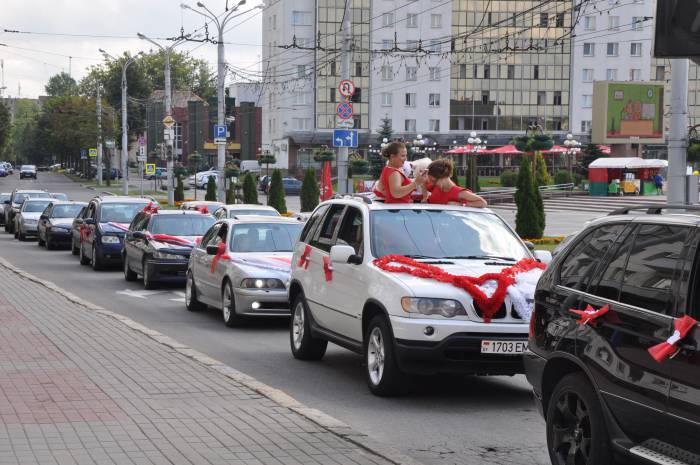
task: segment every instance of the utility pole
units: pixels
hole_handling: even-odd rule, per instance
[[[101,96],[100,85],[98,82],[97,89],[96,103],[97,121],[98,128],[97,145],[97,180],[98,186],[102,186],[103,182],[103,172],[102,168],[103,160],[102,129],[102,111]],[[108,176],[111,176],[111,173],[108,173]]]
[[[352,42],[351,21],[351,16],[350,7],[353,0],[346,0],[345,3],[342,28],[343,34],[341,57],[341,80],[350,80],[350,58]],[[340,147],[338,150],[338,194],[344,194],[348,193],[348,171],[347,171],[349,151],[347,147]]]
[[[671,59],[671,94],[670,117],[670,127],[668,157],[669,163],[668,167],[667,194],[667,200],[669,204],[683,204],[686,200],[686,174],[688,111],[687,101],[688,89],[688,59]],[[691,203],[697,203],[698,199],[691,199]]]

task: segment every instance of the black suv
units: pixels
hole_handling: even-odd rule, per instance
[[[656,361],[648,350],[673,336],[675,324],[686,315],[700,320],[700,257],[697,252],[700,239],[700,208],[694,207],[692,212],[677,211],[678,207],[654,205],[621,209],[591,223],[559,253],[540,279],[535,294],[535,308],[530,325],[529,350],[525,356],[527,378],[532,385],[538,407],[545,417],[548,449],[552,462],[557,465],[570,464],[606,465],[620,458],[637,463],[700,464],[700,329],[696,323],[677,344],[678,350],[672,357]],[[577,313],[588,309],[592,315]]]

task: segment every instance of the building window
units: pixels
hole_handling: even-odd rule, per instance
[[[655,80],[658,81],[664,81],[665,79],[665,66],[656,66],[655,71]]]
[[[583,69],[582,72],[582,81],[585,82],[592,82],[594,77],[594,70],[592,69]]]
[[[641,79],[641,70],[639,69],[630,69],[630,81],[640,81]]]
[[[484,79],[490,79],[490,65],[486,65],[488,64],[484,65],[483,75]]]
[[[430,44],[430,51],[433,52],[437,53],[441,52],[442,47],[442,43],[440,39],[431,39]]]
[[[293,104],[296,105],[305,105],[309,103],[309,93],[305,92],[299,92],[294,94],[293,100]]]
[[[584,19],[584,30],[590,31],[594,31],[596,28],[596,17],[594,16],[585,16]]]
[[[413,13],[408,13],[406,19],[406,26],[409,28],[414,28],[418,27],[418,15]]]
[[[548,13],[540,13],[540,17],[539,26],[542,27],[548,27],[549,23],[549,17]]]
[[[335,76],[337,75],[336,62],[334,61],[329,62],[330,76]]]
[[[356,87],[355,91],[351,97],[350,98],[351,102],[356,103],[361,103],[362,99],[362,89],[358,87]]]
[[[393,72],[393,68],[389,65],[383,65],[381,69],[382,73],[382,80],[387,81],[389,81],[393,80],[394,73]]]
[[[355,76],[358,77],[362,77],[363,75],[363,63],[361,62],[356,62],[355,65]]]
[[[406,49],[414,51],[418,49],[418,41],[416,40],[407,40],[406,43]]]
[[[384,13],[382,16],[382,23],[383,27],[390,27],[394,25],[394,14],[392,13]]]
[[[336,102],[336,89],[334,88],[330,88],[329,101],[332,102]]]
[[[544,91],[538,91],[537,94],[537,105],[545,105],[546,103],[546,92]]]
[[[630,45],[630,55],[634,57],[641,57],[642,55],[642,43],[636,42],[632,42]]]
[[[482,95],[481,100],[482,104],[487,105],[489,102],[490,96],[489,92],[482,92]]]
[[[483,131],[488,130],[488,119],[482,119],[481,122],[481,130]]]
[[[618,16],[609,16],[608,19],[608,29],[612,31],[619,30],[620,22],[620,17]]]
[[[381,105],[384,106],[392,106],[392,93],[387,92],[383,92],[382,94],[381,92]]]
[[[607,56],[618,56],[619,48],[619,44],[617,43],[607,43],[607,47],[606,52]]]
[[[429,79],[433,81],[439,81],[440,79],[440,68],[438,67],[430,67],[429,70]]]
[[[353,129],[361,129],[361,117],[357,115],[353,117]]]
[[[429,119],[428,122],[428,126],[429,126],[428,130],[431,132],[439,132],[440,130],[440,120],[438,119]]]
[[[405,96],[405,106],[410,107],[415,107],[416,105],[416,94],[414,93],[406,93]]]
[[[539,65],[534,65],[533,68],[533,79],[538,80],[539,78]]]
[[[434,28],[441,28],[442,26],[442,15],[440,14],[431,14],[431,27]]]
[[[564,23],[565,15],[564,13],[557,13],[556,18],[555,26],[558,27],[564,27]]]
[[[589,57],[593,57],[595,53],[595,44],[593,43],[584,43],[583,46],[583,55]]]
[[[310,118],[292,118],[292,126],[294,130],[301,131],[305,131],[310,130],[311,120]]]
[[[617,69],[607,69],[606,72],[606,80],[609,81],[616,81],[617,79]]]
[[[432,107],[439,107],[440,105],[440,94],[438,93],[433,93],[429,94],[429,106]]]
[[[411,67],[407,66],[406,69],[406,80],[409,81],[415,81],[417,80],[417,76],[418,68],[416,67]]]
[[[553,118],[552,121],[552,130],[557,131],[561,131],[562,129],[562,122],[560,118]]]
[[[473,66],[473,79],[477,79],[478,77],[478,66],[479,65],[475,64]]]
[[[462,79],[466,79],[467,77],[467,65],[465,64],[460,64],[459,67],[459,78]]]
[[[298,78],[304,78],[306,75],[306,65],[297,65],[297,73],[296,73]]]
[[[309,12],[297,11],[292,11],[292,25],[297,26],[304,26],[311,25],[311,15]]]
[[[406,119],[405,122],[405,132],[416,132],[416,120],[414,119]]]
[[[592,106],[592,95],[588,94],[584,94],[583,96],[582,94],[582,107],[585,108],[591,108]]]
[[[581,133],[587,133],[591,131],[591,127],[592,123],[590,120],[585,120],[581,121]]]
[[[553,105],[557,106],[561,106],[562,104],[562,95],[561,91],[555,91],[553,95]]]
[[[386,39],[382,40],[382,49],[385,50],[391,50],[393,47],[393,41],[389,39]]]
[[[510,79],[514,79],[515,71],[515,65],[508,65],[507,68],[507,78]]]
[[[633,17],[632,20],[632,30],[640,30],[643,28],[644,24],[644,17]]]

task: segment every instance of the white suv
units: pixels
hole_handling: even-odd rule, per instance
[[[319,205],[303,229],[293,255],[289,294],[293,317],[290,326],[290,346],[295,359],[318,360],[324,356],[328,340],[365,356],[367,381],[371,391],[378,395],[391,395],[397,391],[403,374],[433,374],[442,372],[510,375],[523,372],[522,355],[527,345],[529,316],[517,308],[508,296],[488,323],[480,307],[465,290],[452,285],[403,273],[385,271],[374,263],[374,259],[391,255],[400,255],[441,269],[453,275],[481,276],[487,273],[497,273],[525,259],[536,258],[546,263],[552,257],[548,252],[535,252],[534,257],[526,245],[501,218],[489,210],[449,205],[412,204],[384,204],[359,196],[334,199]]]

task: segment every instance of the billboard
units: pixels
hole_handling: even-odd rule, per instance
[[[663,118],[664,104],[664,88],[662,84],[643,82],[594,82],[593,107],[592,142],[600,144],[653,143],[664,143],[664,122]]]
[[[654,56],[661,58],[673,58],[696,57],[700,56],[700,3],[689,0],[657,0],[655,23]]]

